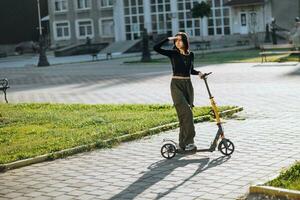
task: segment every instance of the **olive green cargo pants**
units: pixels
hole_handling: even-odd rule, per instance
[[[190,79],[172,79],[171,84],[171,93],[173,101],[177,114],[179,121],[180,128],[179,137],[179,145],[183,150],[187,144],[194,143],[195,130],[193,118],[193,114],[192,110],[194,98],[194,93],[192,83]]]

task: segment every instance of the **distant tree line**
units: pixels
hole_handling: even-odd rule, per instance
[[[0,44],[14,44],[18,43],[22,41],[31,41],[29,40],[37,41],[39,36],[38,28],[38,17],[37,4],[37,0],[0,0]],[[41,16],[43,17],[48,15],[48,9],[47,0],[40,0],[41,8]]]

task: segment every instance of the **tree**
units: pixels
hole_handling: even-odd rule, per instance
[[[269,25],[267,22],[266,27],[265,39],[264,42],[266,43],[270,43],[271,41],[270,36]]]
[[[27,1],[19,0],[0,0],[0,21],[1,26],[0,37],[0,44],[16,44],[25,41],[38,41],[39,35],[37,30],[38,24],[37,1],[35,0],[25,0]],[[48,5],[47,0],[40,0],[41,6],[41,17],[48,16]]]
[[[200,3],[196,3],[196,4],[191,10],[193,19],[194,18],[199,18],[199,17],[201,18],[201,22],[203,21],[203,17],[209,17],[212,11],[211,9],[211,5],[210,4],[203,1]],[[203,35],[203,30],[202,33],[201,35]]]
[[[250,31],[249,36],[251,37],[256,48],[259,48],[258,40],[257,29],[257,16],[256,12],[251,12],[250,15],[250,25],[249,23]]]
[[[203,17],[207,17],[210,16],[211,12],[211,8],[210,4],[207,3],[203,1],[200,3],[197,2],[195,6],[191,9],[193,18],[198,18],[199,16],[202,20]]]
[[[149,49],[149,37],[147,31],[146,27],[145,29],[144,27],[142,34],[142,57],[141,61],[143,62],[147,62],[151,61],[151,55]]]

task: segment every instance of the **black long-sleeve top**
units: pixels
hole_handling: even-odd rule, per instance
[[[163,49],[161,48],[163,44],[170,40],[167,38],[154,45],[153,49],[160,54],[167,56],[170,58],[172,65],[173,72],[173,76],[179,76],[188,77],[192,74],[193,75],[198,75],[199,73],[199,71],[194,70],[194,56],[193,52],[191,52],[187,55],[184,55],[182,54],[177,50],[176,49],[170,50]]]

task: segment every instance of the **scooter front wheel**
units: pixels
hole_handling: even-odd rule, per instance
[[[225,139],[225,138],[219,143],[218,148],[219,150],[223,155],[228,156],[232,154],[234,152],[235,148],[233,143],[228,139]]]
[[[172,159],[176,154],[176,148],[174,144],[170,143],[168,143],[164,144],[161,148],[161,154],[164,158],[168,159]]]

